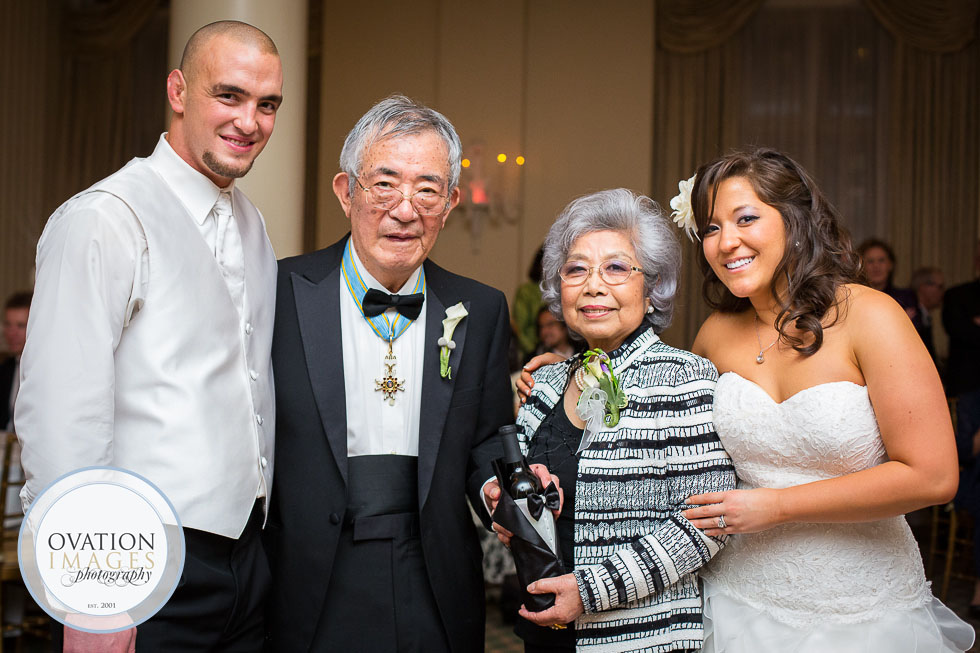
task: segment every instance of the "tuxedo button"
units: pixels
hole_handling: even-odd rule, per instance
[[[258,377],[258,373],[254,370],[249,370],[249,375],[252,380],[256,380]]]
[[[341,520],[340,516],[335,513],[331,513],[329,516],[329,520],[331,524],[336,525],[340,524]]]
[[[260,458],[260,464],[263,469],[267,467],[268,466],[268,462],[267,458],[263,456],[263,457]]]
[[[259,414],[256,414],[256,419],[257,423],[261,426],[262,425],[264,421],[263,417]]]
[[[245,328],[244,326],[244,331],[246,335],[251,335],[253,332],[253,328],[251,324],[252,323],[246,323]]]

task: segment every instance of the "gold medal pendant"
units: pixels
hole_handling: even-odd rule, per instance
[[[397,359],[393,352],[391,339],[389,339],[389,346],[387,355],[384,359],[385,375],[380,380],[376,380],[376,391],[380,391],[384,393],[384,398],[390,405],[394,406],[396,392],[405,390],[404,379],[397,379],[394,375],[394,369],[397,363]]]

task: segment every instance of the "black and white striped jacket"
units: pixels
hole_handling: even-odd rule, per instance
[[[701,597],[695,572],[722,548],[725,538],[707,537],[680,514],[686,498],[694,494],[734,489],[736,481],[733,466],[712,425],[712,402],[718,372],[709,360],[664,344],[652,330],[647,328],[610,353],[612,367],[629,401],[616,427],[602,429],[580,457],[575,488],[574,569],[585,611],[576,621],[576,648],[580,651],[668,651],[701,648],[703,636]],[[518,427],[525,453],[539,425],[561,399],[577,358],[537,370],[533,390],[518,416]]]

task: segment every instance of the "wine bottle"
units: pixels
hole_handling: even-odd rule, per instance
[[[521,453],[517,437],[517,427],[512,424],[501,426],[498,432],[502,443],[504,454],[502,461],[508,473],[506,490],[521,510],[524,515],[553,553],[558,554],[554,517],[549,509],[543,510],[538,520],[533,517],[527,505],[527,497],[533,494],[543,494],[543,488],[539,478],[532,471]]]

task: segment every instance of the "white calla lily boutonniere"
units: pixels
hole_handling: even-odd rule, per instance
[[[444,331],[443,336],[439,339],[437,344],[441,347],[440,356],[440,374],[442,378],[447,378],[451,379],[451,369],[449,365],[449,358],[451,350],[455,349],[456,345],[452,338],[455,329],[461,320],[469,314],[460,301],[458,303],[446,309],[446,317],[442,322]]]

